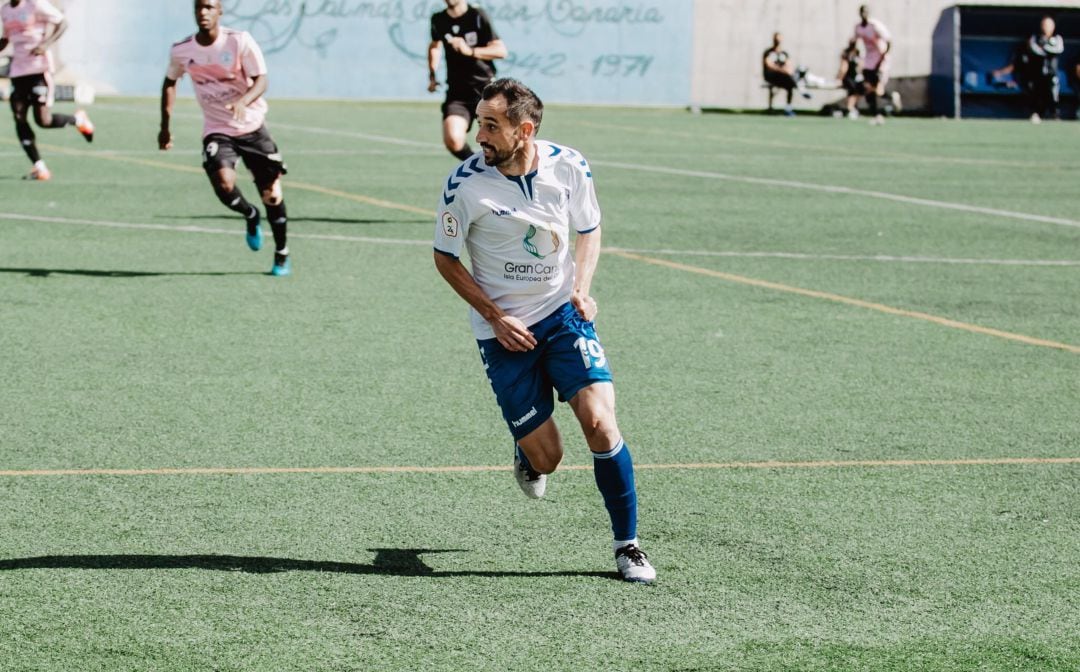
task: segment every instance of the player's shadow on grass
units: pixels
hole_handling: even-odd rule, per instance
[[[15,268],[0,267],[0,273],[24,274],[33,277],[47,278],[52,275],[71,275],[89,277],[114,278],[127,278],[177,276],[220,276],[243,275],[263,275],[264,273],[256,271],[239,271],[219,272],[215,271],[203,272],[156,272],[78,269]]]
[[[427,219],[395,219],[373,218],[365,219],[330,217],[293,217],[288,218],[289,223],[317,223],[340,224],[362,224],[366,225],[377,224],[429,224],[431,220]],[[231,218],[226,215],[186,215],[182,216],[170,215],[156,215],[157,218],[167,219],[200,220],[236,221],[235,217]]]
[[[59,555],[6,559],[0,559],[0,571],[31,569],[198,569],[265,574],[300,571],[389,576],[441,578],[470,577],[591,577],[611,579],[619,579],[615,572],[590,571],[551,571],[435,570],[424,562],[422,555],[441,553],[464,552],[458,549],[377,549],[367,549],[376,554],[372,564],[252,556],[214,555],[151,555],[125,554],[103,555]]]

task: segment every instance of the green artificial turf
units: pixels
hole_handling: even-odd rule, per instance
[[[681,111],[554,107],[546,113],[541,136],[577,148],[590,158],[604,215],[604,254],[594,284],[599,330],[616,373],[620,424],[638,464],[642,543],[660,572],[655,586],[624,585],[613,571],[607,517],[587,468],[556,472],[545,501],[525,500],[508,471],[512,445],[482,370],[461,301],[438,276],[430,258],[435,205],[454,162],[442,148],[435,105],[273,101],[269,125],[285,156],[294,276],[269,278],[270,252],[245,249],[242,223],[218,203],[199,167],[199,116],[191,100],[179,103],[173,152],[156,152],[156,101],[106,98],[90,109],[98,130],[89,147],[71,130],[38,133],[53,181],[19,182],[28,165],[11,135],[0,141],[0,597],[0,670],[1080,670],[1080,463],[1004,461],[1080,457],[1080,243],[1074,125],[894,119],[879,129],[845,120],[690,114]],[[330,468],[330,473],[28,474],[54,470],[246,468]],[[589,455],[570,412],[557,408],[571,467],[589,467]],[[408,472],[393,467],[496,467],[474,471]],[[805,466],[745,466],[771,460]]]

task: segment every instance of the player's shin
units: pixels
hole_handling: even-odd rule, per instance
[[[265,204],[267,219],[269,220],[275,243],[275,248],[279,253],[287,249],[287,216],[286,207],[283,200],[276,204]]]
[[[616,543],[636,540],[637,514],[637,502],[632,459],[627,445],[621,438],[615,447],[604,453],[593,453],[595,478],[611,520],[613,535]]]
[[[72,115],[53,113],[49,119],[47,124],[43,124],[43,128],[62,128],[68,126],[76,125],[76,118]]]
[[[215,184],[214,190],[220,201],[228,208],[242,215],[246,219],[250,219],[253,213],[257,212],[254,207],[244,197],[238,188],[234,186],[230,191],[226,191],[221,187]]]
[[[36,163],[42,159],[36,146],[35,135],[28,121],[24,120],[16,121],[17,136],[24,151],[32,163]]]

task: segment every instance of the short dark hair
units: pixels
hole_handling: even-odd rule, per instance
[[[510,122],[516,126],[526,119],[532,122],[538,130],[541,123],[543,114],[543,104],[539,97],[530,89],[520,82],[512,78],[500,78],[489,83],[483,90],[481,96],[482,100],[488,101],[499,95],[503,96],[507,105],[507,116]]]

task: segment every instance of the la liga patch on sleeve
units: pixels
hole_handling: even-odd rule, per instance
[[[459,224],[455,217],[449,212],[444,212],[442,215],[442,224],[445,235],[452,237],[458,237]]]

